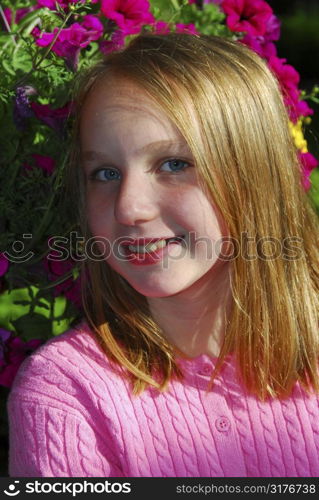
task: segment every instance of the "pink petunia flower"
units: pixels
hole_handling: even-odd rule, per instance
[[[277,50],[275,44],[271,42],[266,41],[264,37],[255,37],[251,35],[246,34],[244,38],[238,41],[250,47],[254,51],[261,57],[267,60],[271,57],[277,55]]]
[[[170,25],[164,21],[158,20],[152,25],[153,31],[156,34],[160,34],[162,35],[170,33]]]
[[[226,15],[226,24],[231,31],[238,32],[245,32],[253,36],[261,36],[265,34],[267,27],[267,23],[273,13],[272,9],[264,0],[223,0],[221,6]]]
[[[281,23],[279,19],[274,15],[270,15],[272,16],[268,19],[266,26],[266,31],[264,35],[264,39],[269,42],[270,41],[275,41],[279,40],[280,36],[280,27]]]
[[[290,65],[286,64],[286,59],[279,58],[275,56],[271,56],[268,61],[269,66],[277,78],[280,84],[281,90],[283,94],[285,103],[289,112],[290,119],[295,123],[300,116],[307,116],[313,114],[313,110],[308,105],[305,101],[300,100],[301,91],[297,88],[300,80],[299,73]]]
[[[277,50],[275,45],[272,41],[278,40],[280,36],[280,22],[276,16],[272,15],[267,21],[265,34],[262,36],[253,36],[250,34],[246,34],[244,38],[240,41],[249,47],[262,57],[267,60],[271,57],[277,55]]]
[[[148,0],[101,0],[101,12],[109,19],[114,21],[125,34],[135,34],[139,32],[142,25],[149,24],[153,24],[155,20],[154,16],[150,13],[150,5]]]
[[[305,189],[305,190],[309,190],[311,186],[310,175],[313,170],[317,167],[319,162],[318,161],[310,152],[302,153],[300,152],[298,153],[302,169],[303,179],[303,185]]]
[[[100,41],[99,45],[100,51],[106,55],[123,47],[125,42],[125,35],[122,30],[117,30],[113,32],[113,33],[110,40],[104,40]]]
[[[33,158],[35,163],[35,167],[37,167],[43,170],[43,172],[47,175],[51,175],[53,172],[55,168],[56,163],[54,159],[50,157],[37,154],[32,154],[32,158]],[[25,164],[24,167],[27,170],[32,170],[34,167],[28,164]]]
[[[303,100],[299,100],[295,103],[296,113],[295,111],[296,116],[296,120],[301,116],[305,117],[314,114],[314,110],[311,108],[309,106],[307,102]]]
[[[52,51],[56,53],[60,57],[65,58],[67,64],[70,69],[75,70],[77,66],[79,54],[81,49],[86,47],[93,41],[97,40],[103,35],[103,25],[97,17],[92,15],[88,15],[83,18],[82,24],[75,23],[59,32],[59,27],[54,29],[53,33],[41,33],[38,27],[33,28],[32,34],[36,39],[36,45],[43,47],[49,46],[55,38],[58,32],[59,34],[52,47]]]
[[[38,0],[37,3],[38,7],[46,7],[51,10],[56,10],[56,4],[58,4],[62,7],[65,7],[65,2],[64,2],[60,0]]]
[[[67,8],[70,4],[74,4],[82,2],[83,4],[86,0],[37,0],[37,7],[46,7],[51,10],[55,10],[57,9],[56,4],[63,8]],[[90,0],[93,4],[98,2],[100,0]]]
[[[199,34],[194,24],[190,24],[176,23],[176,32],[179,33],[183,33],[196,35]]]
[[[67,103],[66,105],[60,108],[53,109],[48,105],[44,105],[33,102],[31,103],[31,107],[36,117],[51,128],[55,130],[58,134],[63,135],[65,123],[72,110],[72,102]]]
[[[7,271],[9,266],[9,262],[6,256],[2,253],[0,253],[0,276],[1,276],[5,275]]]
[[[41,345],[44,341],[41,339],[34,339],[24,343],[21,338],[10,332],[1,328],[0,329],[0,385],[10,388],[21,364],[27,356]]]
[[[15,15],[15,23],[18,24],[22,18],[30,12],[36,9],[36,5],[31,7],[21,8],[16,10]],[[9,25],[11,26],[13,20],[12,13],[12,12],[10,8],[4,8],[3,11],[6,19]]]

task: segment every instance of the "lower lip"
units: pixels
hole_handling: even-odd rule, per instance
[[[149,253],[142,254],[142,253],[138,254],[133,252],[126,247],[125,251],[126,253],[127,261],[131,264],[137,266],[151,265],[162,261],[165,256],[168,252],[169,247],[173,245],[182,245],[178,242],[169,242],[165,247],[161,248]]]

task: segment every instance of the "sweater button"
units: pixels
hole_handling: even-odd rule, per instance
[[[215,425],[218,431],[221,432],[226,432],[229,430],[230,426],[230,422],[228,418],[226,417],[220,417],[215,420]]]
[[[212,371],[212,368],[210,364],[208,363],[204,363],[201,368],[198,372],[201,375],[211,375]]]

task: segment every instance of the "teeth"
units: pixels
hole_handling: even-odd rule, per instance
[[[133,252],[138,253],[142,253],[153,252],[158,249],[162,248],[166,246],[166,240],[160,240],[155,243],[150,243],[146,245],[140,246],[129,245],[128,248]]]

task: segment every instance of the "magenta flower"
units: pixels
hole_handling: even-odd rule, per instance
[[[264,37],[255,37],[251,35],[246,34],[244,38],[238,41],[250,47],[254,51],[261,57],[267,60],[271,57],[277,55],[277,50],[275,44],[271,42],[266,41]]]
[[[289,114],[290,119],[295,123],[300,116],[307,116],[314,113],[305,101],[301,101],[300,98],[301,93],[298,87],[300,77],[298,72],[290,65],[286,64],[286,59],[282,59],[275,56],[270,56],[268,63],[270,68],[278,79]]]
[[[272,15],[267,21],[265,34],[262,36],[253,36],[250,34],[246,34],[244,38],[240,41],[249,47],[262,57],[267,60],[271,57],[277,55],[277,50],[275,44],[271,42],[279,39],[280,35],[280,22],[276,16]]]
[[[167,34],[170,32],[170,28],[169,24],[163,21],[157,20],[159,21],[155,21],[152,26],[153,28],[153,32],[156,34],[160,34],[162,35]]]
[[[6,330],[0,328],[0,385],[10,388],[21,364],[26,357],[44,342],[42,339],[34,339],[25,343],[21,339],[21,338]]]
[[[184,33],[196,35],[198,32],[194,24],[188,24],[176,23],[176,32],[179,33]]]
[[[99,18],[93,15],[89,14],[89,15],[84,16],[82,20],[81,26],[88,30],[92,39],[92,40],[96,40],[102,36],[104,28],[102,23],[99,19]]]
[[[134,34],[139,32],[142,25],[147,24],[153,24],[155,20],[149,9],[151,8],[148,0],[101,0],[101,12],[109,19],[114,21],[125,34]]]
[[[301,116],[305,117],[310,115],[314,114],[314,110],[308,106],[307,102],[302,100],[298,100],[295,104],[296,113],[296,120]]]
[[[15,15],[15,23],[18,24],[23,17],[30,12],[36,9],[36,5],[31,7],[21,8],[16,10]],[[11,26],[13,20],[11,8],[4,8],[3,10],[7,21],[10,26]]]
[[[9,262],[6,256],[2,253],[0,253],[0,276],[1,276],[5,275],[7,271],[9,266]]]
[[[273,12],[270,6],[263,0],[223,0],[221,5],[226,15],[226,24],[231,31],[238,32],[245,32],[253,36],[261,36],[265,34],[267,27],[267,23],[272,15]]]
[[[54,159],[50,157],[37,154],[32,154],[32,158],[33,158],[35,163],[35,167],[37,167],[43,170],[43,172],[47,175],[51,175],[55,169],[55,165],[56,163]],[[34,167],[28,164],[25,164],[24,167],[27,170],[32,170]]]
[[[56,4],[60,4],[58,5],[63,8],[67,8],[70,4],[80,3],[80,2],[84,3],[86,1],[84,0],[37,0],[37,7],[46,7],[51,10],[56,10]],[[98,2],[100,0],[90,0],[93,4]]]
[[[318,166],[318,161],[311,153],[307,152],[308,153],[302,153],[300,152],[298,153],[302,169],[303,179],[303,185],[306,191],[311,187],[310,175],[313,170]]]
[[[124,46],[125,39],[125,35],[121,29],[114,31],[112,35],[110,40],[104,40],[100,41],[99,45],[101,52],[107,55],[108,54],[119,49]]]
[[[52,257],[57,259],[58,255],[57,251],[51,250],[47,257],[43,262],[46,269],[48,273],[48,276],[51,281],[55,281],[70,271],[75,266],[75,262],[69,258],[62,260],[52,260]],[[81,309],[81,288],[80,277],[75,280],[73,278],[69,278],[59,284],[55,286],[55,294],[56,296],[64,294],[66,298],[72,302],[77,308]]]
[[[280,26],[281,24],[279,20],[275,15],[271,15],[271,16],[268,20],[266,26],[266,33],[265,31],[264,37],[266,41],[275,41],[279,40],[280,36]]]
[[[50,45],[55,38],[58,32],[59,34],[52,47],[52,51],[56,53],[60,57],[65,58],[68,67],[72,70],[76,70],[77,65],[80,52],[80,50],[88,45],[93,41],[97,40],[103,35],[103,25],[97,17],[92,15],[88,15],[83,18],[82,24],[75,23],[59,32],[59,27],[54,29],[53,33],[40,32],[39,28],[35,27],[32,32],[33,35],[36,39],[36,43],[38,46],[45,47]]]
[[[60,108],[53,109],[48,105],[44,105],[33,102],[31,103],[31,107],[34,113],[37,118],[48,126],[55,130],[58,134],[63,135],[65,126],[65,122],[71,113],[72,109],[72,102],[67,103],[66,105]]]
[[[56,3],[63,7],[65,6],[61,4],[64,3],[59,0],[38,0],[37,3],[38,7],[46,7],[51,10],[56,10]]]
[[[286,89],[297,94],[297,87],[299,83],[300,79],[299,73],[295,69],[293,66],[286,64],[286,59],[278,58],[273,56],[269,61],[269,65],[272,70],[278,78],[282,86]]]

